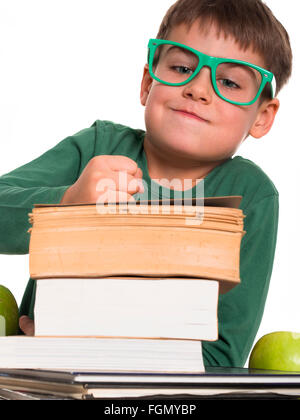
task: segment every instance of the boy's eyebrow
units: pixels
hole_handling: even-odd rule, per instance
[[[196,55],[192,52],[188,50],[183,47],[178,46],[174,45],[170,46],[171,45],[166,45],[169,47],[166,52],[167,53],[168,53],[172,50],[176,49],[182,51],[180,52],[184,52],[186,55],[195,57],[196,59]]]

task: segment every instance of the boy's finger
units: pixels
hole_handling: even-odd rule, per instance
[[[135,176],[139,168],[136,162],[129,158],[124,156],[107,156],[107,158],[106,162],[109,167],[112,171],[123,171]]]
[[[141,169],[139,167],[135,175],[135,177],[139,178],[143,178],[143,173]]]
[[[34,336],[34,321],[27,316],[21,316],[19,320],[19,326],[25,335],[30,336]]]
[[[117,183],[116,190],[124,192],[128,192],[130,194],[134,194],[140,192],[144,192],[143,180],[140,178],[135,177],[125,172],[119,172],[117,177]]]
[[[107,189],[104,193],[99,195],[97,202],[97,204],[118,203],[135,202],[135,200],[133,196],[132,195],[122,191],[116,191]]]
[[[143,193],[144,191],[143,181],[142,178],[137,178],[131,175],[126,172],[113,172],[115,173],[109,173],[108,178],[102,177],[97,184],[96,189],[97,192],[105,192],[106,190],[119,191],[125,192],[130,194],[134,194],[139,192]]]
[[[143,183],[143,180],[140,178],[132,178],[129,182],[127,191],[129,194],[144,193],[145,191]]]

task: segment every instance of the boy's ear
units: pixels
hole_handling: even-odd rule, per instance
[[[275,118],[280,106],[279,99],[275,98],[268,101],[264,101],[259,108],[256,118],[248,134],[255,138],[260,138],[267,134],[270,130],[274,122]]]
[[[153,81],[153,80],[150,75],[149,70],[149,66],[147,63],[144,68],[143,77],[141,87],[140,97],[141,103],[144,106],[146,106],[146,104],[148,97]]]

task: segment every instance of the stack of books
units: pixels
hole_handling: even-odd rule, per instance
[[[244,214],[238,209],[241,197],[205,198],[202,207],[191,205],[178,206],[175,201],[168,206],[161,202],[153,203],[127,204],[55,206],[37,205],[30,216],[32,227],[30,245],[30,275],[36,282],[35,323],[35,337],[8,337],[3,339],[0,345],[0,368],[59,369],[110,372],[167,373],[200,373],[205,371],[201,345],[202,341],[214,341],[218,339],[218,303],[219,293],[225,293],[240,283],[239,270],[240,246],[244,231]]]

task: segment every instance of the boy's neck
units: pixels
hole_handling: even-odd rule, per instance
[[[191,186],[195,186],[199,180],[203,179],[215,168],[225,161],[210,162],[188,161],[185,159],[181,159],[180,162],[170,155],[157,151],[145,137],[144,148],[147,160],[149,175],[152,180],[160,181],[161,180],[167,180],[170,182],[175,179],[180,181],[179,185],[190,187]]]

